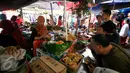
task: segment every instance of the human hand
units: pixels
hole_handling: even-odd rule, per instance
[[[91,44],[87,44],[87,47],[90,49],[92,49],[92,45]]]
[[[47,41],[50,41],[51,40],[51,36],[49,35],[48,35],[44,37]]]
[[[91,64],[87,67],[89,68],[89,72],[92,73],[93,73],[93,72],[96,67],[92,64]]]
[[[35,37],[35,40],[39,40],[43,37]]]

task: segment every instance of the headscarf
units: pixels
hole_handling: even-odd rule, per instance
[[[40,36],[44,34],[46,35],[48,31],[47,32],[47,28],[44,26],[45,18],[43,16],[39,16],[37,20],[36,31],[37,29],[38,35],[39,36]]]

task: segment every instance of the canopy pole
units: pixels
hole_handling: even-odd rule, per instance
[[[90,7],[90,15],[88,24],[88,28],[87,33],[89,33],[90,21],[91,21],[92,11],[92,7]]]
[[[23,19],[23,10],[24,9],[20,8],[20,14]]]
[[[113,7],[113,11],[115,8],[115,1],[113,0],[114,6]]]
[[[66,41],[68,41],[68,29],[66,19],[66,0],[64,0],[64,16],[63,14],[64,18],[64,20],[63,27],[65,24],[66,34]]]
[[[50,1],[51,13],[52,18],[51,19],[53,20],[53,24],[54,26],[53,14],[53,10],[52,3]]]
[[[50,3],[51,11],[52,16],[53,16],[53,12],[52,3]]]

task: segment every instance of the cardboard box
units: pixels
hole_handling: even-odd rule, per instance
[[[33,73],[66,73],[67,68],[62,64],[52,58],[48,56],[44,56],[40,57],[40,59],[38,59],[32,62],[31,67]]]

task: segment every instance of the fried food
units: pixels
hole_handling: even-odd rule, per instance
[[[66,55],[67,56],[62,59],[64,63],[70,67],[70,68],[74,68],[78,65],[82,58],[82,56],[80,54],[76,53],[69,53]]]
[[[64,63],[68,65],[72,60],[68,57],[64,57],[66,58],[63,58]]]

